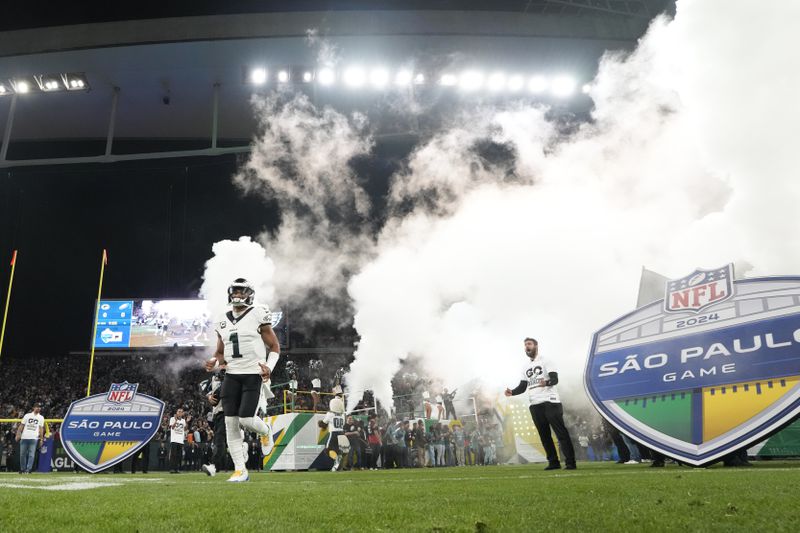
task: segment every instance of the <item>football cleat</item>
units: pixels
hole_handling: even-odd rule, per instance
[[[206,464],[202,465],[201,470],[208,475],[212,477],[216,475],[216,469],[215,465],[211,464]]]
[[[274,441],[272,437],[271,431],[266,434],[260,437],[261,449],[263,456],[268,456],[273,451],[274,447]]]
[[[227,481],[230,482],[245,482],[249,480],[248,470],[236,470],[232,475]]]

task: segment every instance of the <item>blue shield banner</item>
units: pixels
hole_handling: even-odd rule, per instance
[[[585,389],[595,406],[607,420],[634,439],[669,456],[694,465],[708,464],[730,452],[765,438],[787,424],[800,413],[800,277],[776,277],[730,281],[730,293],[710,304],[699,302],[696,310],[690,294],[688,308],[681,312],[668,308],[667,300],[656,301],[614,321],[594,334],[584,375]],[[719,296],[733,276],[726,279],[722,267],[712,279],[693,273],[698,283],[674,284],[674,280],[667,282],[666,293],[707,283],[718,283],[714,293]]]
[[[94,395],[74,402],[70,405],[62,425],[61,438],[65,451],[73,461],[89,472],[96,473],[123,461],[138,452],[157,432],[164,410],[164,404],[161,400],[137,392],[138,385],[125,382],[121,384],[112,384],[111,389],[106,393]]]

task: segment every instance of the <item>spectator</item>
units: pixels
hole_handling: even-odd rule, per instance
[[[33,469],[35,456],[37,449],[42,445],[44,438],[44,417],[40,414],[41,410],[41,404],[34,404],[32,412],[26,414],[22,417],[22,421],[18,426],[16,437],[16,441],[20,441],[20,473],[27,474],[31,473]]]

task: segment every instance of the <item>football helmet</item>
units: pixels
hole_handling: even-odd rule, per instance
[[[240,306],[252,306],[255,292],[250,282],[243,278],[236,278],[228,288],[228,304]],[[239,290],[243,293],[243,297],[233,297],[233,291]]]
[[[344,414],[344,403],[342,399],[338,397],[334,397],[330,402],[330,410],[337,414]]]

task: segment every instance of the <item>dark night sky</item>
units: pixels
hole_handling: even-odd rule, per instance
[[[89,349],[102,248],[109,250],[109,264],[105,272],[103,298],[195,298],[201,285],[204,264],[211,256],[212,243],[277,228],[280,220],[279,205],[260,194],[245,194],[231,182],[237,168],[237,156],[219,156],[98,164],[23,168],[0,171],[0,288],[4,304],[8,285],[12,249],[19,249],[3,356],[57,356]],[[371,156],[350,162],[373,200],[378,217],[390,176],[411,147],[410,143],[377,144]]]
[[[3,302],[7,291],[11,250],[19,248],[4,353],[22,355],[61,355],[67,351],[88,349],[102,248],[108,248],[110,259],[104,282],[103,297],[195,297],[200,286],[203,264],[211,255],[211,244],[222,239],[255,234],[278,223],[276,204],[256,196],[243,197],[230,180],[236,169],[235,156],[221,156],[213,158],[37,168],[3,171],[0,177],[2,273]]]

